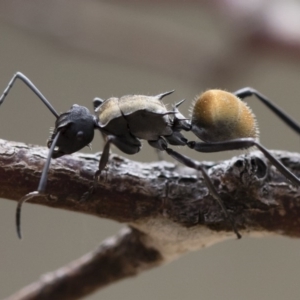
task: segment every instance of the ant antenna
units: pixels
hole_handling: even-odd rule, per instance
[[[0,98],[0,106],[4,101],[5,99],[16,80],[17,79],[19,79],[25,83],[36,95],[47,107],[56,118],[60,117],[59,116],[59,115],[54,108],[41,92],[39,90],[25,75],[20,72],[17,72],[12,78]]]
[[[51,145],[50,149],[48,153],[47,159],[44,166],[40,180],[37,191],[31,192],[26,195],[20,199],[17,205],[16,212],[16,228],[19,239],[22,239],[21,228],[21,212],[22,204],[27,201],[36,196],[44,193],[46,188],[47,182],[48,172],[51,160],[52,155],[61,132],[59,131],[58,131]]]

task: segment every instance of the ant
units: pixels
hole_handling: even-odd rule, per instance
[[[300,133],[300,126],[281,110],[265,97],[253,89],[248,88],[242,89],[232,94],[221,90],[209,90],[197,98],[192,109],[191,122],[179,112],[178,107],[184,100],[180,101],[169,112],[161,101],[163,97],[170,95],[172,91],[153,96],[135,95],[129,95],[118,98],[113,97],[106,100],[95,98],[93,102],[96,116],[91,114],[87,108],[74,104],[69,111],[59,115],[45,97],[25,75],[18,71],[12,78],[0,98],[0,106],[17,79],[23,81],[38,97],[56,117],[55,128],[47,144],[50,149],[42,173],[37,191],[29,193],[19,200],[16,212],[17,235],[21,238],[20,217],[22,203],[37,195],[46,192],[47,174],[51,159],[75,152],[90,144],[94,136],[94,130],[97,129],[104,135],[106,140],[93,183],[90,187],[88,192],[84,194],[83,199],[87,199],[93,192],[96,186],[99,176],[107,164],[109,157],[110,144],[113,144],[123,152],[127,154],[135,154],[141,150],[141,139],[146,140],[153,147],[161,151],[165,151],[172,157],[187,166],[201,171],[210,192],[220,206],[225,216],[231,223],[233,230],[239,239],[241,237],[220,196],[217,192],[204,167],[199,163],[171,149],[167,145],[186,145],[199,152],[213,152],[248,148],[254,146],[258,147],[277,168],[285,176],[295,184],[300,185],[300,180],[282,164],[266,149],[258,142],[258,130],[254,115],[245,103],[239,100],[254,94],[293,129]],[[188,142],[181,133],[182,130],[191,131],[205,142]]]

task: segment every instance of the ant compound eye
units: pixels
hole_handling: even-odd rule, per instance
[[[82,141],[84,136],[84,135],[83,131],[79,131],[79,133],[78,131],[76,136],[77,140]]]

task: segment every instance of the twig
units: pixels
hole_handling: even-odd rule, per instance
[[[146,236],[135,229],[124,228],[119,234],[104,241],[96,250],[65,266],[53,272],[43,275],[40,280],[26,287],[10,297],[6,300],[32,300],[37,299],[41,300],[52,299],[78,299],[93,292],[97,289],[124,278],[136,275],[145,270],[161,264],[162,260],[161,256],[155,249],[147,248],[145,245]]]

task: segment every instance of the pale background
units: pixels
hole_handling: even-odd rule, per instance
[[[300,111],[299,96],[300,54],[299,45],[300,19],[298,2],[282,1],[287,10],[267,6],[270,1],[247,1],[249,7],[237,6],[236,11],[231,7],[240,1],[200,1],[164,1],[30,1],[0,1],[0,92],[5,88],[12,75],[17,71],[21,71],[29,77],[51,102],[58,111],[66,111],[74,102],[92,108],[92,99],[96,96],[104,98],[132,93],[155,94],[174,89],[175,93],[166,99],[165,103],[173,103],[183,98],[188,99],[181,109],[187,116],[190,102],[196,94],[208,88],[224,88],[230,91],[246,86],[252,86],[267,95],[298,120]],[[186,256],[168,265],[143,273],[138,277],[122,281],[85,298],[91,299],[199,299],[203,300],[220,299],[300,299],[300,241],[287,238],[275,237],[262,239],[243,238],[240,242],[234,239]],[[121,225],[114,222],[80,214],[25,204],[23,212],[23,228],[24,238],[21,242],[17,239],[14,222],[16,203],[8,200],[0,200],[0,298],[4,298],[35,280],[42,274],[56,269],[92,250],[104,239],[116,233]],[[54,121],[53,116],[23,83],[18,82],[0,110],[0,138],[34,144],[44,145]],[[285,126],[255,99],[250,98],[248,102],[256,114],[260,125],[262,143],[270,149],[300,150],[299,137]],[[264,42],[257,37],[272,35],[272,27],[268,33],[269,17],[266,12],[274,10],[275,24],[286,39]],[[182,148],[183,152],[200,160],[216,160],[229,157],[236,153],[221,155],[198,154]],[[140,154],[130,158],[142,161],[152,161],[157,159],[154,151],[145,144]],[[100,151],[103,145],[98,133],[93,143],[93,151]]]

